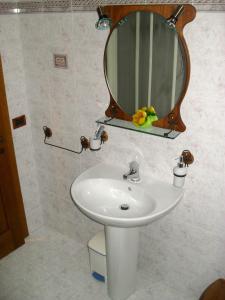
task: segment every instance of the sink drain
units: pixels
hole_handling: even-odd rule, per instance
[[[123,210],[128,210],[129,209],[129,205],[127,204],[122,204],[121,206],[120,204],[120,209]]]

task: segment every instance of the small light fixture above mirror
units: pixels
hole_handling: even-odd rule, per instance
[[[96,29],[101,30],[105,30],[110,29],[112,22],[112,21],[108,16],[103,13],[101,8],[100,5],[97,9],[98,14],[99,18],[95,25]]]
[[[173,29],[174,29],[178,20],[180,16],[184,11],[184,5],[179,5],[175,13],[168,19],[167,18],[167,23],[170,28]]]

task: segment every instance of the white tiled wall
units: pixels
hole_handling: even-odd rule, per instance
[[[40,201],[39,185],[37,180],[36,163],[34,157],[34,150],[31,129],[31,122],[27,102],[27,97],[26,84],[23,60],[23,52],[19,27],[20,21],[18,16],[10,17],[2,15],[0,18],[0,52],[2,60],[5,83],[10,117],[10,120],[25,113],[27,120],[27,126],[14,130],[13,131],[14,147],[15,147],[17,163],[24,202],[28,225],[28,228],[30,233],[39,228],[43,223]]]
[[[99,116],[98,109],[93,107],[93,102],[101,110],[99,114],[103,114],[108,98],[102,67],[102,59],[105,40],[107,33],[100,34],[95,30],[91,31],[96,18],[95,13],[76,13],[74,14],[63,14],[25,15],[21,17],[21,38],[23,42],[28,101],[31,115],[34,144],[44,216],[46,223],[71,236],[85,243],[100,226],[95,224],[76,210],[70,198],[69,188],[74,178],[90,165],[96,163],[96,154],[86,152],[79,156],[43,145],[43,135],[42,126],[47,125],[52,128],[53,132],[52,142],[80,150],[80,135],[90,136],[95,130],[94,120]],[[69,69],[64,69],[53,68],[53,53],[67,54]],[[88,22],[89,26],[84,26]]]
[[[103,73],[102,60],[107,33],[95,30],[96,13],[87,13],[20,15],[20,36],[13,38],[20,47],[19,58],[21,72],[18,77],[20,94],[23,89],[28,103],[30,114],[33,143],[38,174],[39,190],[45,223],[84,244],[101,226],[91,221],[79,212],[73,205],[70,198],[69,189],[74,178],[87,168],[101,161],[120,162],[126,168],[128,162],[137,151],[144,155],[140,170],[146,170],[165,180],[172,182],[172,168],[175,163],[174,159],[184,149],[190,149],[195,157],[195,163],[190,168],[186,183],[186,194],[184,199],[174,211],[161,220],[142,229],[140,259],[140,267],[145,267],[150,279],[162,278],[171,286],[185,294],[192,293],[193,299],[197,299],[204,287],[217,278],[225,275],[223,264],[225,259],[224,243],[225,213],[224,197],[225,193],[224,177],[225,169],[225,127],[223,126],[225,110],[224,100],[225,94],[224,84],[225,78],[225,13],[199,13],[195,21],[186,27],[185,34],[190,52],[192,64],[191,80],[188,93],[182,106],[182,115],[188,130],[173,141],[115,128],[107,128],[110,139],[99,153],[84,152],[79,156],[43,145],[42,125],[47,125],[53,129],[52,141],[79,150],[79,139],[81,135],[91,136],[95,129],[94,121],[103,115],[109,99]],[[53,68],[53,53],[68,54],[69,69],[64,70]],[[15,52],[10,59],[4,60],[8,89],[13,76],[13,70],[6,71],[19,55]],[[8,37],[1,33],[1,39],[7,39],[5,51],[12,49]],[[13,24],[15,16],[7,16],[8,23]],[[23,182],[23,189],[27,189],[28,183]]]

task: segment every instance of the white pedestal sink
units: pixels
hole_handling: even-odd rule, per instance
[[[106,246],[108,287],[108,294],[112,300],[123,300],[129,297],[135,290],[138,253],[139,243],[139,227],[146,225],[160,218],[168,213],[177,205],[182,198],[184,193],[183,189],[176,188],[171,184],[165,183],[142,175],[142,183],[131,183],[123,179],[123,175],[126,170],[116,166],[103,163],[89,169],[76,178],[71,187],[71,195],[74,202],[79,209],[86,215],[95,221],[105,225]]]

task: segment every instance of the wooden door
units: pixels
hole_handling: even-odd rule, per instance
[[[0,58],[0,258],[6,255],[23,244],[24,244],[24,238],[28,235],[28,231],[26,221],[23,203],[20,187],[18,173],[16,163],[9,118],[4,83],[1,60]]]

